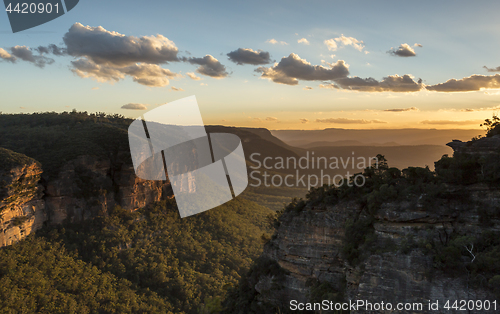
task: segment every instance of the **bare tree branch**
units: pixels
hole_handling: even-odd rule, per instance
[[[472,252],[474,247],[472,243],[470,249],[469,249],[467,245],[464,246],[467,250],[472,256],[473,258],[471,262],[472,263],[475,259],[476,258],[474,254]]]

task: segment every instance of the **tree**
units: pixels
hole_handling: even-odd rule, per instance
[[[486,136],[489,137],[500,134],[500,119],[497,115],[493,115],[492,119],[485,119],[485,122],[479,126],[484,126],[487,128],[486,132]]]

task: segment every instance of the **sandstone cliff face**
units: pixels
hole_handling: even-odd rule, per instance
[[[158,201],[169,195],[169,184],[161,181],[147,181],[136,177],[132,166],[124,163],[113,164],[110,160],[101,159],[91,156],[80,156],[76,159],[68,162],[64,165],[55,179],[49,180],[46,184],[45,200],[48,214],[51,223],[60,223],[66,220],[73,222],[79,222],[95,215],[104,213],[118,205],[127,210],[135,210],[153,202]]]
[[[43,191],[43,187],[38,183],[42,174],[42,170],[39,164],[32,159],[28,163],[15,166],[0,172],[0,247],[11,244],[20,240],[41,227],[46,219],[45,207],[45,203],[42,197]]]
[[[470,236],[477,236],[484,232],[485,228],[479,221],[479,210],[487,206],[500,203],[500,191],[483,185],[470,186],[463,192],[472,195],[466,205],[459,200],[451,200],[445,204],[422,205],[417,198],[409,201],[385,203],[375,217],[374,230],[377,240],[371,245],[382,248],[381,252],[372,253],[358,265],[353,266],[343,258],[342,251],[345,241],[345,228],[348,218],[360,210],[359,204],[346,202],[318,209],[309,206],[299,213],[289,212],[282,215],[279,227],[274,238],[266,245],[264,255],[278,262],[281,267],[289,272],[281,290],[261,294],[261,299],[288,306],[284,301],[296,300],[307,303],[310,299],[310,283],[316,281],[329,283],[335,290],[343,292],[346,300],[366,300],[374,303],[383,301],[395,304],[399,302],[420,302],[427,305],[429,300],[437,301],[443,306],[447,300],[495,300],[490,292],[485,289],[473,287],[468,278],[467,270],[451,275],[435,269],[433,257],[423,249],[408,244],[408,238],[414,243],[426,243],[431,238],[436,241],[445,241],[445,237],[455,232]],[[261,278],[256,287],[257,292],[262,292],[264,287],[269,287],[273,278]],[[494,218],[487,230],[500,232],[500,221]],[[472,261],[472,257],[460,261],[465,266]],[[442,309],[434,313],[448,313],[449,311]],[[403,311],[400,313],[414,313],[411,311]],[[371,313],[384,313],[381,311],[374,311]]]
[[[360,203],[354,200],[314,206],[310,203],[303,209],[287,211],[281,215],[275,235],[265,247],[263,256],[275,261],[288,272],[279,289],[270,289],[278,284],[271,276],[260,276],[254,288],[258,294],[256,298],[258,302],[268,302],[286,309],[290,301],[311,302],[314,283],[327,283],[346,300],[366,300],[372,303],[389,302],[395,305],[400,302],[421,303],[425,306],[422,311],[404,310],[397,313],[425,313],[429,301],[440,303],[440,309],[431,313],[450,313],[443,307],[447,300],[496,300],[490,284],[485,276],[470,273],[472,263],[485,263],[476,258],[482,254],[477,247],[472,247],[472,242],[488,233],[497,234],[500,230],[500,188],[494,184],[479,183],[464,185],[452,183],[439,185],[444,193],[429,197],[424,193],[409,194],[403,199],[383,202],[371,217],[369,247],[363,247],[362,257],[355,263],[348,259],[345,253],[349,243],[347,228],[353,219],[369,218]],[[457,153],[494,159],[500,152],[500,136],[463,143],[453,142],[449,144]],[[453,256],[445,250],[453,244],[459,252],[451,261],[442,262],[442,258]],[[390,313],[383,311],[363,311],[353,313]],[[480,310],[472,310],[467,313],[484,313]],[[453,263],[453,271],[446,267]],[[488,269],[493,267],[484,265],[479,266]]]
[[[0,231],[0,247],[12,244],[40,228],[45,224],[58,224],[64,221],[73,222],[79,222],[99,214],[103,214],[118,205],[127,210],[135,210],[154,202],[172,196],[170,182],[142,180],[135,175],[132,165],[123,162],[89,156],[81,156],[64,164],[57,176],[48,178],[43,176],[41,166],[35,161],[9,169],[0,174]]]

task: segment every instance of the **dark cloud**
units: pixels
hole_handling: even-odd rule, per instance
[[[316,119],[316,122],[323,123],[347,124],[362,124],[381,123],[386,123],[388,122],[377,120],[373,120],[357,119],[337,118],[327,118],[325,119]]]
[[[484,68],[488,71],[486,72],[500,72],[500,66],[499,66],[495,68],[489,68],[485,66],[482,68]]]
[[[256,65],[261,65],[270,63],[271,61],[269,52],[261,51],[262,50],[257,51],[247,48],[238,48],[238,49],[227,54],[227,55],[231,61],[236,63],[239,65],[247,64]]]
[[[478,91],[482,89],[500,88],[500,74],[490,76],[478,75],[474,75],[457,80],[458,79],[451,79],[443,83],[432,85],[426,86],[426,89],[431,91],[446,92],[457,92]]]
[[[420,122],[421,124],[434,125],[466,125],[479,124],[483,122],[483,120],[465,120],[461,121],[447,120],[425,120]]]
[[[200,65],[196,71],[201,74],[215,78],[225,78],[228,74],[224,65],[221,64],[217,59],[210,55],[207,55],[202,58],[189,58],[188,63]]]
[[[398,49],[392,48],[387,52],[390,54],[394,56],[405,57],[412,57],[416,56],[416,54],[413,48],[407,44],[405,43],[406,44],[401,44]],[[419,44],[415,44],[415,46],[420,47],[422,47],[423,46]]]
[[[415,82],[410,75],[405,75],[401,76],[396,75],[385,77],[381,82],[373,78],[347,77],[334,80],[341,88],[355,91],[378,92],[415,92],[421,90],[423,87],[422,81]]]
[[[133,36],[126,36],[116,32],[108,31],[100,26],[95,27],[85,26],[79,23],[75,23],[64,36],[63,39],[67,47],[67,53],[72,56],[79,57],[86,57],[96,64],[100,64],[120,66],[125,66],[140,62],[152,64],[160,64],[172,61],[179,61],[178,55],[178,49],[172,41],[162,35],[137,37]]]
[[[40,46],[37,48],[34,49],[37,51],[41,54],[53,54],[57,56],[63,56],[67,54],[67,52],[66,48],[60,47],[54,44],[51,44],[47,46]]]
[[[313,88],[314,87],[307,86],[302,89],[304,90],[312,90]]]
[[[124,104],[121,108],[123,109],[136,110],[147,110],[147,106],[143,104],[137,103],[130,103],[125,105]]]
[[[29,48],[25,46],[16,46],[9,49],[11,53],[11,55],[15,57],[24,61],[32,63],[36,66],[41,68],[45,67],[45,65],[54,63],[54,60],[50,58],[45,57],[41,55],[34,55],[30,48]]]
[[[390,109],[386,109],[383,111],[390,112],[399,112],[414,111],[418,111],[419,109],[415,107],[410,107],[408,108],[402,108]]]
[[[308,123],[309,121],[309,120],[305,118],[303,118],[299,119],[300,122],[304,124]]]
[[[276,83],[291,85],[297,85],[299,80],[306,80],[310,81],[317,80],[334,80],[340,78],[345,77],[349,74],[348,67],[342,59],[333,64],[329,68],[319,65],[312,65],[304,59],[301,59],[297,54],[292,53],[287,57],[283,57],[280,62],[269,68],[264,67],[260,67],[255,70],[256,72],[261,73],[261,77],[269,79]]]

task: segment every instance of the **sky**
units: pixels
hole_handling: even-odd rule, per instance
[[[84,0],[68,13],[43,25],[13,34],[6,13],[0,15],[0,109],[3,113],[60,112],[75,109],[79,111],[117,113],[134,118],[160,105],[192,95],[196,96],[205,123],[274,129],[373,128],[479,128],[479,123],[500,111],[500,28],[499,1],[308,1],[104,1]]]

